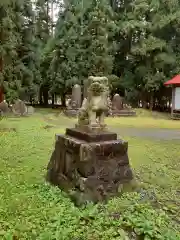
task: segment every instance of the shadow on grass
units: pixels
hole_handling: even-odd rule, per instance
[[[10,132],[17,132],[16,128],[4,127],[0,126],[0,131],[1,133]]]

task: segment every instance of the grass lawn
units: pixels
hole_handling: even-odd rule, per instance
[[[180,129],[180,121],[176,121],[171,119],[170,116],[170,114],[164,113],[153,112],[146,110],[142,109],[138,109],[136,110],[137,116],[135,117],[131,117],[111,118],[107,118],[107,123],[116,126],[128,127],[145,128],[153,128],[172,129]]]
[[[60,240],[109,240],[113,239],[124,240],[158,239],[173,240],[180,240],[180,171],[180,141],[162,141],[133,138],[126,136],[123,137],[129,141],[129,157],[137,179],[141,186],[138,192],[134,192],[126,193],[122,196],[111,200],[107,205],[89,205],[85,208],[79,208],[75,207],[66,194],[46,183],[44,177],[46,173],[46,169],[54,144],[54,134],[60,132],[64,132],[64,128],[74,121],[61,116],[57,118],[52,110],[47,116],[53,120],[59,122],[59,128],[57,125],[51,128],[44,128],[48,124],[43,116],[46,112],[41,111],[30,117],[3,119],[0,123],[0,129],[7,127],[12,127],[16,129],[16,132],[12,132],[0,131],[0,225],[0,239],[23,239]],[[155,127],[177,128],[180,126],[180,122],[162,119],[158,120],[146,116],[139,116],[135,119],[108,119],[112,125],[124,124],[125,126],[148,127]],[[149,123],[145,122],[148,118]]]
[[[115,117],[117,118],[110,117],[106,118],[106,123],[113,126],[125,127],[142,128],[149,128],[170,129],[180,129],[180,121],[171,119],[170,114],[165,113],[153,112],[147,110],[141,109],[136,109],[137,116],[135,117],[119,117],[121,118]],[[57,110],[48,110],[48,115],[46,109],[42,109],[38,112],[41,112],[42,114],[46,113],[48,118],[53,121],[59,121],[59,119],[57,119]],[[70,121],[62,115],[61,117],[61,121],[64,122]],[[74,119],[71,119],[71,122],[75,122],[78,120]]]

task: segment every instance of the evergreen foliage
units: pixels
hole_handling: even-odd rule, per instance
[[[164,82],[180,72],[180,61],[179,52],[180,34],[179,27],[180,5],[179,1],[143,0],[109,0],[65,0],[63,5],[57,0],[9,0],[0,2],[0,80],[5,89],[7,99],[12,100],[18,97],[27,98],[31,101],[39,96],[39,103],[48,104],[49,96],[60,95],[65,105],[65,96],[76,82],[83,85],[88,75],[108,75],[110,80],[112,93],[118,92],[125,93],[126,99],[136,104],[141,100],[145,105],[149,102],[151,109],[155,101],[159,103],[164,99],[168,99],[169,95],[163,86]],[[54,11],[58,13],[57,24],[54,25]]]
[[[164,81],[167,80],[173,76],[173,74],[178,73],[177,68],[177,59],[176,52],[174,51],[172,42],[176,42],[175,33],[172,29],[177,20],[177,16],[179,15],[179,5],[178,1],[167,1],[138,0],[134,1],[128,1],[123,4],[114,3],[114,8],[117,14],[117,20],[119,24],[119,29],[116,36],[120,36],[119,49],[119,54],[115,55],[118,61],[116,66],[115,62],[115,73],[123,76],[120,82],[129,92],[129,98],[133,97],[153,103],[154,94],[163,88]],[[121,72],[119,72],[119,67],[120,65]],[[145,95],[147,99],[143,99]],[[121,16],[120,13],[124,13]]]
[[[39,65],[36,48],[35,42],[34,19],[34,13],[32,7],[32,1],[19,0],[17,1],[10,1],[6,3],[1,5],[1,37],[1,77],[0,77],[5,89],[6,95],[7,100],[11,101],[18,97],[23,98],[28,95],[28,100],[37,94],[37,88],[40,76],[39,71]]]

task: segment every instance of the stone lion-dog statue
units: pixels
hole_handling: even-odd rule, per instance
[[[108,97],[109,93],[108,88],[108,78],[106,77],[96,77],[92,76],[88,78],[88,83],[87,98],[84,99],[78,115],[78,125],[81,126],[101,127],[101,128],[105,127],[104,121],[105,115],[105,114],[108,110]]]

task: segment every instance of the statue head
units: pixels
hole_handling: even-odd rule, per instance
[[[89,88],[87,89],[95,95],[99,95],[103,92],[107,90],[108,85],[108,81],[107,77],[95,77],[91,76],[88,78],[88,82]]]

